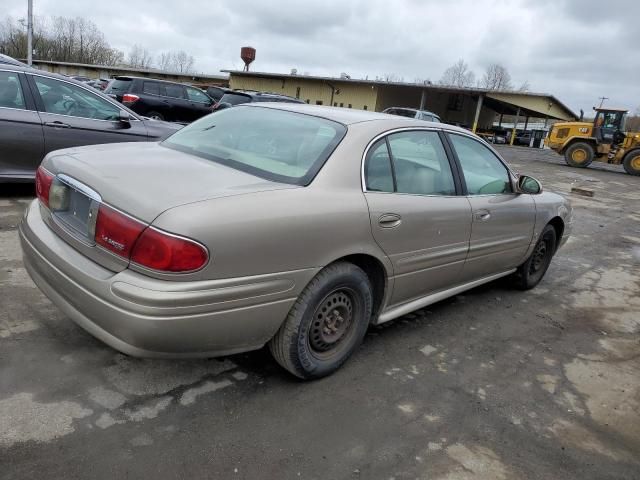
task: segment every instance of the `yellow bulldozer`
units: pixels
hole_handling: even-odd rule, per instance
[[[574,167],[586,167],[595,161],[613,164],[622,164],[627,173],[634,175],[640,175],[640,133],[631,133],[625,132],[625,122],[628,111],[623,109],[601,108],[594,108],[596,113],[593,123],[587,122],[563,122],[554,124],[545,140],[545,144],[550,148],[563,155],[567,164]]]

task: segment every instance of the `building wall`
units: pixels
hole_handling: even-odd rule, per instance
[[[542,119],[546,115],[565,120],[572,120],[573,118],[566,112],[552,101],[551,99],[544,97],[520,95],[516,95],[504,93],[491,93],[487,96],[498,100],[520,106],[539,113]]]
[[[332,105],[332,90],[329,83],[333,85],[336,89],[333,95],[333,105],[350,108],[375,110],[378,91],[376,86],[349,83],[333,82],[329,82],[300,78],[288,78],[284,79],[234,76],[233,73],[230,78],[230,88],[237,89],[254,90],[290,96],[306,101],[311,104],[316,104],[320,101],[322,105]]]

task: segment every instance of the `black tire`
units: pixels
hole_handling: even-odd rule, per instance
[[[568,147],[565,152],[565,160],[567,164],[573,167],[583,168],[589,166],[593,161],[595,154],[594,148],[591,144],[584,142],[576,142]]]
[[[636,176],[640,176],[640,149],[636,149],[628,152],[624,157],[623,162],[623,166],[625,170],[628,174]]]
[[[295,302],[282,326],[269,343],[270,351],[278,363],[294,375],[302,379],[311,379],[323,377],[334,372],[346,361],[362,341],[367,330],[372,314],[372,287],[365,272],[353,264],[346,262],[339,262],[322,269],[305,288]]]
[[[147,113],[146,116],[150,118],[163,121],[165,120],[164,116],[160,113],[155,111],[151,111]]]
[[[557,238],[555,228],[551,225],[547,225],[543,230],[530,257],[518,268],[514,275],[516,289],[527,290],[534,288],[543,278],[549,266],[556,249]]]

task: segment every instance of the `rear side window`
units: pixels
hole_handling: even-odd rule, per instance
[[[144,81],[143,84],[143,93],[155,95],[161,95],[160,87],[161,85],[157,82]]]
[[[391,161],[385,138],[379,140],[369,149],[365,163],[365,181],[367,190],[372,191],[387,192],[391,192],[395,191]]]
[[[165,90],[165,94],[167,97],[178,98],[184,98],[184,90],[182,86],[178,85],[168,84],[164,84]]]
[[[132,81],[131,79],[114,79],[111,83],[107,89],[106,93],[119,93],[128,92],[131,85]]]
[[[246,106],[226,109],[205,117],[183,128],[162,143],[166,147],[175,149],[270,180],[297,185],[307,185],[315,176],[346,133],[346,127],[339,123],[317,117],[275,109]]]
[[[11,72],[0,72],[0,107],[19,109],[25,109],[25,104],[22,90],[17,73]]]
[[[233,105],[235,105],[243,103],[247,103],[251,101],[251,97],[247,95],[240,94],[234,93],[225,93],[220,100],[220,103],[227,103]]]

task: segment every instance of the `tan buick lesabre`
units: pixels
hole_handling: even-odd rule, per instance
[[[257,349],[268,343],[277,362],[301,378],[317,378],[335,371],[361,343],[369,324],[381,323],[508,274],[519,289],[532,288],[542,279],[557,248],[565,242],[571,228],[571,208],[561,196],[545,192],[534,178],[515,175],[488,144],[461,128],[369,112],[294,104],[241,105],[212,114],[182,129],[162,143],[103,145],[62,150],[48,154],[37,173],[37,199],[28,207],[20,227],[25,266],[35,282],[56,305],[83,328],[120,352],[141,357],[210,357]]]

